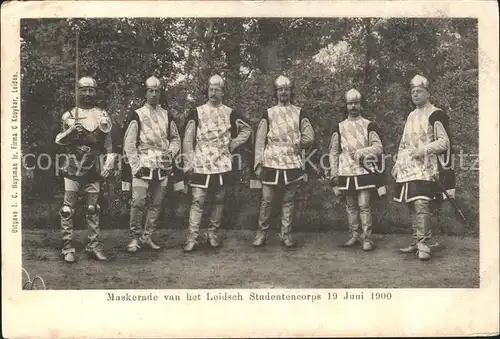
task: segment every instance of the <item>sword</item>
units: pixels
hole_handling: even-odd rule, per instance
[[[79,107],[79,96],[78,89],[79,69],[79,29],[77,28],[76,32],[75,53],[76,54],[75,61],[75,120],[79,119],[78,113]]]
[[[460,218],[466,225],[470,224],[470,220],[467,219],[462,211],[457,204],[454,198],[453,198],[447,193],[446,189],[442,183],[439,180],[437,175],[436,175],[432,177],[442,192],[446,197],[451,204],[455,211],[460,217]],[[461,233],[461,238],[464,238],[466,229],[466,227],[463,227],[463,229]]]
[[[78,26],[76,30],[75,55],[76,53],[75,60],[75,110],[73,118],[76,121],[85,119],[85,117],[80,118],[79,115],[79,92],[78,88],[79,74],[79,36],[80,34]]]

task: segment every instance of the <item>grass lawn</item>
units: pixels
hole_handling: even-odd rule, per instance
[[[397,249],[409,244],[411,234],[375,234],[377,249],[366,254],[359,247],[348,249],[339,247],[345,239],[345,234],[336,231],[295,233],[300,246],[289,251],[281,247],[276,233],[271,233],[267,246],[255,249],[251,245],[254,233],[247,230],[222,230],[223,246],[215,251],[204,244],[191,254],[182,253],[185,231],[177,229],[161,229],[154,237],[163,248],[157,252],[144,250],[134,255],[127,253],[125,249],[129,239],[126,229],[102,230],[102,239],[110,261],[98,262],[88,259],[82,251],[86,240],[86,231],[75,230],[75,243],[79,260],[73,264],[65,264],[60,253],[61,240],[58,230],[24,230],[23,231],[23,266],[31,276],[42,276],[48,289],[139,289],[281,288],[479,288],[479,239],[470,237],[438,236],[432,240],[440,244],[434,251],[433,260],[426,262],[419,261],[414,254],[400,254]]]

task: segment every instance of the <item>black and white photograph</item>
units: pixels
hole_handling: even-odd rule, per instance
[[[122,18],[118,19],[24,19],[21,23],[21,108],[23,269],[41,276],[49,289],[173,288],[232,288],[479,287],[479,203],[477,19],[389,18],[158,18],[144,19]]]
[[[11,214],[1,228],[19,244],[19,259],[8,267],[19,272],[10,287],[27,293],[103,291],[99,301],[116,306],[121,302],[154,302],[159,298],[172,302],[208,302],[293,303],[355,303],[394,302],[398,291],[479,290],[485,287],[483,240],[498,236],[498,213],[485,208],[482,188],[489,185],[488,159],[498,159],[498,140],[482,138],[482,127],[493,114],[498,137],[498,115],[480,110],[481,49],[479,15],[424,15],[385,15],[365,10],[363,15],[328,15],[319,12],[293,11],[287,16],[252,6],[248,13],[226,14],[189,15],[186,10],[175,16],[154,11],[165,4],[157,3],[148,15],[45,15],[19,17],[19,72],[13,70],[2,86],[2,121],[11,134],[2,133],[2,152],[12,163],[5,173]],[[391,311],[412,312],[401,296]],[[498,171],[490,191],[494,208],[497,203]],[[209,5],[204,1],[190,4],[200,12]],[[498,265],[498,247],[488,249]],[[15,99],[4,100],[4,85],[10,93]],[[481,233],[495,227],[493,235]]]

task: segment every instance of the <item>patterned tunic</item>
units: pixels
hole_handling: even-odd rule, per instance
[[[198,121],[196,133],[196,142],[194,150],[194,173],[205,174],[211,174],[228,172],[232,169],[231,156],[229,149],[229,143],[231,140],[231,126],[230,117],[232,109],[224,105],[218,107],[214,107],[208,104],[205,104],[197,108]]]
[[[382,155],[383,150],[382,143],[378,134],[377,128],[375,123],[362,117],[356,118],[348,118],[340,123],[338,129],[334,132],[330,143],[331,177],[339,177],[339,189],[349,189],[352,183],[356,189],[376,188],[375,176],[374,172],[379,170],[372,162],[377,161],[378,156]],[[360,160],[365,162],[366,169],[360,162]]]
[[[436,141],[434,133],[434,126],[429,123],[429,117],[436,109],[434,106],[430,105],[421,109],[417,109],[411,112],[408,118],[405,126],[398,153],[397,166],[396,182],[400,183],[415,180],[433,181],[432,177],[438,173],[438,165],[436,153],[440,153],[446,151],[449,145],[449,140],[447,135],[443,128],[437,125],[438,133],[441,128],[443,133]],[[419,148],[427,149],[428,156],[422,158],[410,158],[411,152]]]
[[[191,114],[186,125],[183,147],[184,153],[185,166],[193,169],[192,186],[207,188],[211,175],[218,175],[217,183],[223,186],[224,182],[223,174],[232,171],[232,151],[247,141],[251,134],[251,127],[229,107],[221,104],[215,107],[207,103],[196,108]]]
[[[77,120],[74,118],[76,114],[76,109],[74,108],[62,115],[62,132],[58,134],[55,140],[57,144],[67,147],[69,156],[64,167],[65,176],[70,178],[73,177],[80,177],[86,175],[91,175],[95,180],[99,179],[103,164],[101,154],[110,154],[113,152],[111,136],[111,132],[104,132],[99,128],[100,124],[104,122],[111,127],[111,120],[107,112],[97,107],[89,109],[78,108],[79,123],[83,126],[83,132],[79,133],[75,131],[71,132],[69,129]],[[106,159],[108,165],[112,157]]]
[[[418,199],[431,199],[437,194],[438,190],[434,182],[434,177],[440,174],[440,168],[439,164],[445,165],[450,162],[451,146],[447,130],[447,117],[441,110],[430,104],[429,103],[426,107],[416,109],[409,114],[404,130],[398,152],[397,160],[392,171],[393,176],[398,184],[395,200],[402,202],[404,201],[409,202]],[[417,149],[421,149],[425,151],[425,156],[417,158],[412,158],[411,153]],[[454,176],[452,185],[454,187]]]
[[[272,185],[277,185],[281,177],[286,184],[303,179],[305,166],[301,150],[310,147],[314,141],[314,131],[309,120],[301,110],[301,108],[293,105],[283,106],[277,105],[267,110],[259,124],[256,135],[254,168],[262,166],[262,173],[260,177],[262,183]]]
[[[299,145],[301,135],[299,126],[300,108],[292,105],[288,106],[275,106],[268,109],[269,129],[267,136],[267,143],[263,157],[263,166],[275,169],[288,169],[301,168],[303,165],[303,159],[297,151],[297,146]]]
[[[175,122],[171,121],[168,112],[160,106],[153,107],[147,104],[138,109],[132,114],[132,118],[127,127],[124,138],[124,151],[128,159],[133,175],[141,168],[169,170],[172,168],[172,163],[174,158],[180,150],[180,137]]]

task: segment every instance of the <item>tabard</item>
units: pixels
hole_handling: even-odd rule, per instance
[[[175,157],[180,150],[180,137],[175,123],[169,113],[159,105],[154,107],[146,103],[144,106],[134,111],[127,120],[125,128],[124,141],[123,149],[128,161],[132,174],[136,174],[141,168],[147,169],[150,174],[156,170],[163,171],[161,177],[171,172],[174,162]]]
[[[193,167],[194,173],[203,174],[211,174],[228,172],[232,169],[231,156],[229,149],[229,143],[231,140],[231,124],[230,117],[232,109],[224,105],[214,107],[208,104],[197,107],[197,119],[198,121],[196,133],[196,141],[194,151],[194,165]]]
[[[330,162],[330,177],[338,179],[338,188],[342,190],[348,190],[352,188],[356,190],[378,187],[378,174],[383,171],[379,159],[383,152],[383,148],[377,125],[373,122],[360,116],[356,118],[348,118],[341,122],[333,132],[329,148]]]
[[[312,146],[314,141],[314,131],[310,122],[301,108],[293,105],[282,106],[276,105],[266,110],[259,124],[256,135],[254,161],[254,169],[261,165],[262,169],[259,179],[263,184],[276,185],[283,181],[286,184],[298,182],[305,178],[305,163],[303,151]]]
[[[409,114],[403,133],[398,152],[396,162],[392,170],[392,174],[397,184],[394,200],[401,202],[408,202],[418,199],[424,199],[429,200],[435,198],[440,191],[434,181],[434,177],[440,177],[451,195],[454,195],[454,171],[450,168],[451,162],[451,145],[448,127],[448,116],[441,110],[429,103],[424,107],[416,109]],[[412,152],[418,149],[424,151],[424,157],[412,157]]]
[[[212,180],[214,184],[223,185],[228,181],[229,175],[233,169],[233,152],[248,140],[251,134],[251,127],[242,117],[231,108],[222,104],[215,106],[207,103],[198,107],[191,112],[186,125],[183,143],[183,153],[184,167],[192,169],[192,174],[190,180],[192,187],[207,188]]]
[[[263,166],[276,169],[288,169],[301,168],[303,165],[303,160],[299,152],[297,152],[297,147],[300,142],[300,108],[292,105],[287,106],[275,106],[267,110],[268,114],[269,128],[267,136],[267,143],[263,157]]]

